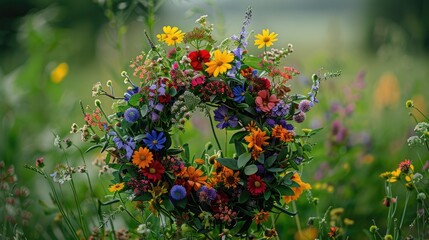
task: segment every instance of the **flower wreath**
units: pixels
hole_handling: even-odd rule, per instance
[[[115,99],[113,106],[115,113],[111,115],[106,114],[99,100],[95,101],[96,108],[93,112],[84,111],[86,124],[81,130],[83,141],[90,140],[95,144],[88,150],[99,148],[106,153],[105,162],[113,171],[114,178],[109,190],[116,195],[127,194],[128,198],[145,206],[156,216],[162,215],[180,227],[183,223],[209,238],[210,233],[216,232],[221,236],[233,228],[236,234],[247,234],[253,222],[264,229],[272,229],[261,224],[273,213],[295,214],[286,210],[285,204],[297,199],[303,191],[311,188],[310,184],[303,182],[297,172],[299,165],[311,160],[310,153],[312,145],[306,141],[317,131],[303,128],[301,134],[296,131],[292,122],[303,123],[307,113],[317,101],[317,94],[320,80],[327,77],[316,74],[312,76],[313,86],[307,95],[292,94],[287,82],[300,72],[291,67],[280,68],[280,61],[293,52],[292,45],[281,49],[270,48],[277,39],[278,34],[265,29],[255,36],[254,44],[264,50],[260,56],[253,56],[247,50],[248,34],[245,29],[249,25],[252,13],[250,8],[246,13],[241,35],[226,39],[216,46],[212,36],[213,26],[208,24],[204,15],[195,22],[199,25],[186,33],[175,27],[165,26],[162,33],[157,35],[157,45],[148,37],[151,49],[132,60],[130,66],[134,71],[132,75],[140,80],[135,84],[125,71],[121,75],[129,86],[123,97],[118,98],[113,95],[112,82],[108,81],[107,85],[110,91],[105,91],[99,82],[93,86],[93,96],[105,95]],[[200,158],[191,157],[188,144],[180,145],[173,143],[172,135],[181,130],[193,111],[202,110],[210,120],[218,150],[209,155],[212,145],[207,145]],[[213,124],[218,128],[233,132],[229,140],[234,146],[234,154],[229,154],[222,148],[215,134]],[[169,51],[163,49],[171,46]],[[74,132],[78,131],[74,124]]]

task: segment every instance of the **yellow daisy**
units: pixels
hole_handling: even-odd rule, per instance
[[[114,184],[112,185],[108,188],[109,192],[116,192],[122,190],[124,187],[124,183],[122,182],[120,183]]]
[[[59,83],[67,76],[68,72],[68,64],[66,63],[60,63],[56,68],[52,70],[51,75],[51,80],[52,82],[57,84]]]
[[[227,70],[232,68],[231,64],[228,64],[233,61],[234,57],[233,53],[228,53],[225,49],[224,53],[219,50],[215,50],[213,54],[214,58],[212,61],[205,63],[208,67],[206,70],[209,74],[214,76],[215,77],[216,77],[220,74],[225,73]]]
[[[162,34],[158,34],[157,37],[159,41],[161,41],[165,42],[169,46],[181,43],[183,40],[185,34],[180,30],[177,27],[165,26],[163,28],[164,33]]]
[[[272,32],[270,33],[268,29],[263,29],[262,34],[259,34],[255,36],[256,40],[255,41],[255,45],[258,45],[258,48],[266,47],[270,47],[273,43],[279,39],[275,38],[279,35],[274,32]]]

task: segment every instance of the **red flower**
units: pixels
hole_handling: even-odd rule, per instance
[[[258,176],[256,174],[252,174],[248,179],[247,185],[250,192],[252,196],[257,196],[264,193],[266,189],[266,185],[264,181]]]
[[[202,65],[203,61],[204,63],[210,61],[210,53],[206,50],[199,50],[188,53],[188,57],[191,59],[191,63],[190,63],[194,70],[199,71],[203,69]]]
[[[143,175],[145,176],[150,180],[155,182],[156,181],[161,180],[163,173],[164,175],[165,169],[160,162],[156,161],[153,161],[149,166],[143,169],[142,170]]]
[[[273,93],[270,97],[270,94],[268,90],[262,90],[258,92],[258,95],[255,100],[256,105],[264,112],[269,112],[275,106],[278,101],[278,100],[274,94]]]

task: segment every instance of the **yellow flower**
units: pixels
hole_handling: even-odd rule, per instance
[[[311,189],[311,185],[302,181],[298,173],[294,173],[291,179],[299,185],[299,187],[292,187],[294,194],[293,196],[283,196],[283,198],[287,204],[292,201],[297,200],[303,192],[304,190],[308,190]]]
[[[181,43],[183,39],[185,34],[180,30],[177,27],[165,26],[163,28],[164,33],[162,34],[158,34],[157,37],[159,41],[161,41],[165,42],[169,46]]]
[[[205,63],[208,67],[206,70],[209,74],[214,76],[215,77],[216,77],[220,74],[225,73],[227,70],[232,68],[231,64],[228,64],[233,61],[234,57],[233,53],[228,53],[225,49],[224,53],[219,50],[215,50],[213,54],[214,58],[212,61]]]
[[[67,63],[60,63],[56,68],[51,71],[51,80],[52,82],[57,84],[59,83],[67,76],[68,72],[68,67]]]
[[[262,34],[259,34],[255,36],[256,40],[255,41],[255,45],[258,45],[258,48],[261,48],[265,46],[268,47],[270,47],[273,43],[279,39],[275,38],[279,35],[274,32],[272,32],[270,33],[268,29],[263,29]]]
[[[120,183],[118,183],[110,186],[108,190],[111,192],[116,192],[122,190],[124,187],[124,183],[122,182]]]

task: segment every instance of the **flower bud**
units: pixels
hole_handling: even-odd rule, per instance
[[[101,107],[101,101],[98,99],[97,98],[94,102],[95,106],[100,107]]]
[[[378,231],[378,227],[376,225],[372,225],[371,227],[370,225],[369,231],[372,233],[376,233]]]
[[[422,192],[418,194],[417,197],[418,200],[422,200],[422,201],[426,199],[427,198],[425,193]]]
[[[407,100],[406,103],[406,107],[409,108],[415,107],[414,106],[414,104],[412,100]]]
[[[312,80],[315,81],[319,79],[318,75],[317,74],[313,74],[312,76]]]

